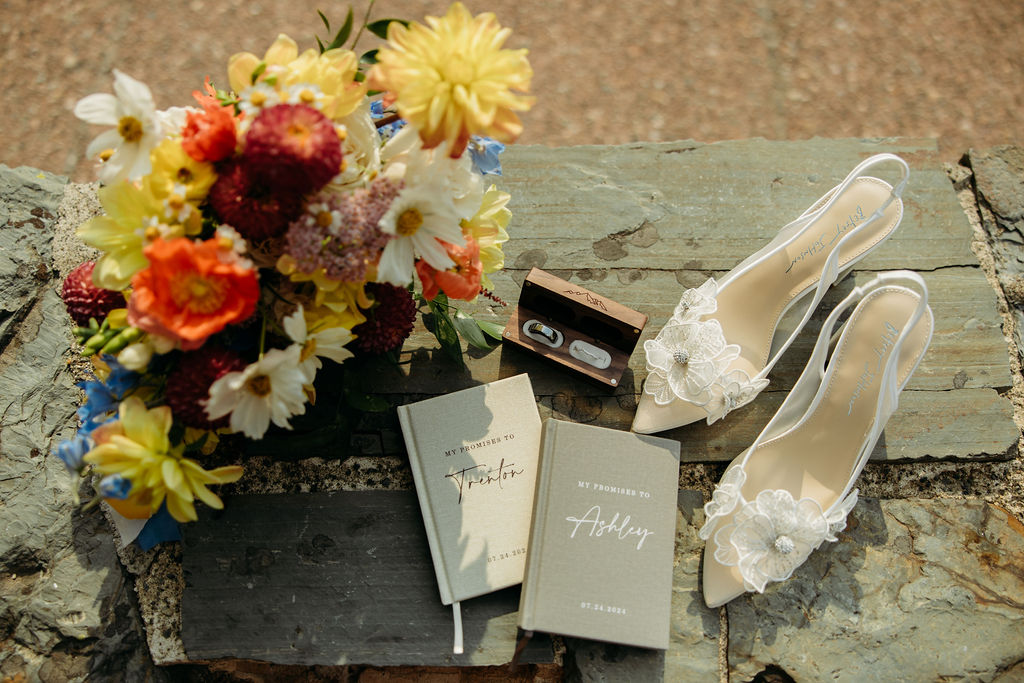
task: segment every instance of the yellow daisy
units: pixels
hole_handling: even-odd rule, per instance
[[[388,28],[388,46],[378,51],[378,62],[370,71],[367,81],[372,89],[387,90],[394,98],[399,114],[418,130],[426,148],[433,148],[446,141],[450,144],[449,155],[454,158],[462,154],[472,135],[487,135],[504,142],[513,142],[521,133],[522,125],[515,112],[527,111],[535,101],[533,97],[513,92],[528,93],[532,74],[525,49],[511,50],[500,49],[512,31],[500,26],[492,12],[473,17],[461,2],[455,2],[442,18],[427,16],[429,27],[413,22],[407,28],[394,21]]]

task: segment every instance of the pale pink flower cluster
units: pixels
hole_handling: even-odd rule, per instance
[[[346,194],[324,192],[309,201],[306,210],[288,229],[284,251],[295,260],[299,271],[310,275],[322,267],[329,278],[347,282],[365,281],[368,264],[376,262],[381,252],[391,237],[379,229],[378,224],[404,185],[400,182],[381,177],[373,181],[364,189],[358,189]]]

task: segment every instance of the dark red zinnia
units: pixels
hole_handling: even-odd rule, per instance
[[[171,408],[174,418],[186,426],[205,429],[213,429],[228,426],[228,416],[211,421],[206,414],[205,408],[209,395],[209,389],[213,382],[229,372],[244,370],[247,364],[238,354],[222,348],[207,346],[181,355],[177,365],[167,378],[166,403]]]
[[[366,292],[374,300],[374,304],[370,309],[362,311],[367,316],[367,321],[351,329],[356,338],[352,343],[358,349],[369,353],[380,354],[399,348],[412,331],[416,315],[416,308],[410,292],[405,288],[383,283],[371,283],[366,286]]]
[[[112,310],[126,306],[124,296],[119,292],[98,287],[93,283],[92,276],[96,261],[86,261],[72,270],[64,281],[61,294],[70,315],[78,326],[88,326],[90,318],[94,318],[100,323]]]
[[[303,207],[301,196],[286,192],[275,192],[250,173],[246,163],[236,157],[218,166],[218,177],[209,194],[210,203],[222,222],[228,224],[249,240],[261,241],[281,235],[292,220],[298,217]]]

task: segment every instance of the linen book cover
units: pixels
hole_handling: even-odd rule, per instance
[[[519,626],[526,631],[541,631],[655,649],[668,648],[680,444],[667,439],[549,419],[544,423],[540,469],[537,483],[526,574],[521,595]]]
[[[521,583],[523,579],[541,435],[541,423],[529,377],[523,374],[399,407],[398,414],[408,454],[442,601],[446,605]]]

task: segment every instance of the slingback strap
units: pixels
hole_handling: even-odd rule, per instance
[[[848,188],[869,169],[884,163],[897,163],[901,173],[901,179],[892,188],[887,198],[871,215],[866,221],[850,230],[842,237],[827,257],[815,291],[798,325],[769,361],[759,377],[766,376],[795,339],[808,321],[829,288],[840,279],[841,273],[840,261],[844,247],[855,236],[865,232],[867,228],[883,217],[884,213],[891,203],[901,198],[909,178],[909,167],[903,159],[891,153],[884,153],[870,157],[862,162],[837,186],[820,206],[801,217],[804,224],[811,222],[829,210]],[[779,247],[781,249],[797,238],[798,232]]]
[[[735,279],[786,247],[800,236],[805,228],[831,208],[849,187],[870,168],[885,163],[897,163],[902,177],[891,189],[889,196],[863,223],[851,229],[840,239],[827,258],[816,286],[799,323],[758,374],[752,377],[742,370],[726,371],[740,353],[740,347],[727,341],[717,319],[703,319],[717,310],[717,295],[722,287],[712,277],[701,286],[684,292],[671,318],[654,339],[644,343],[648,376],[643,389],[660,405],[667,405],[678,399],[703,408],[707,415],[707,423],[712,424],[732,411],[752,401],[768,384],[767,376],[782,355],[790,346],[809,319],[827,291],[841,276],[841,254],[848,241],[866,230],[883,216],[890,204],[901,197],[909,178],[909,166],[898,156],[887,153],[870,157],[856,166],[845,179],[794,221],[783,227],[772,241],[739,264],[729,275]]]
[[[921,276],[909,271],[895,271],[878,275],[866,284],[855,288],[832,312],[824,323],[807,365],[786,401],[755,441],[725,473],[704,508],[706,520],[698,535],[713,544],[715,560],[725,566],[737,567],[747,591],[763,592],[769,582],[786,580],[822,543],[836,541],[858,499],[858,492],[853,486],[887,421],[898,405],[898,396],[913,370],[901,381],[899,374],[902,347],[928,310],[927,288]],[[863,442],[844,489],[826,510],[813,498],[795,499],[789,491],[782,489],[767,489],[759,492],[754,500],[746,500],[741,492],[747,476],[745,466],[759,445],[786,432],[804,416],[813,413],[828,375],[826,368],[834,329],[844,312],[876,291],[893,286],[909,289],[919,296],[913,312],[896,336],[880,380],[880,391],[871,430]],[[842,345],[842,334],[851,328],[844,322],[839,341]],[[728,523],[720,524],[722,517],[733,515]]]

